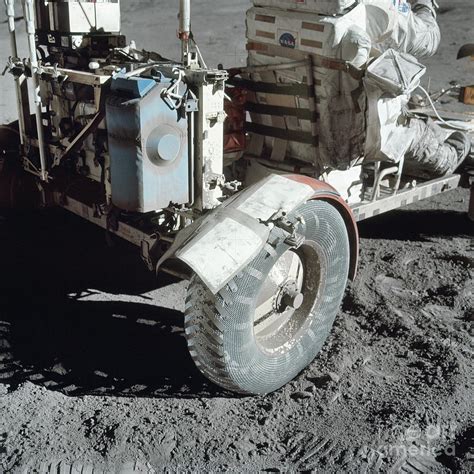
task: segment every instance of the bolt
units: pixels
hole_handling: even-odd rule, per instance
[[[304,297],[302,293],[298,291],[286,288],[285,293],[282,299],[282,307],[286,309],[287,308],[297,310],[303,305]]]

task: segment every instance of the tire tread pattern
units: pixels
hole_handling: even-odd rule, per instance
[[[261,386],[249,389],[250,374],[257,364],[253,364],[252,356],[245,358],[249,354],[248,350],[255,341],[243,342],[238,337],[239,333],[251,331],[249,325],[253,326],[253,316],[247,319],[239,317],[244,313],[252,313],[254,301],[251,293],[245,291],[249,288],[259,287],[268,271],[263,271],[262,266],[271,266],[278,257],[278,244],[274,247],[267,244],[262,250],[261,254],[219,292],[214,296],[196,274],[190,281],[185,313],[185,334],[192,359],[204,376],[225,389],[243,394],[267,393],[273,390],[268,390],[262,382]],[[341,301],[347,280],[349,261],[349,244],[345,224],[338,211],[328,203],[320,201],[313,201],[302,206],[310,206],[311,213],[306,209],[307,219],[303,226],[307,234],[318,228],[329,236],[327,245],[334,260],[344,257],[337,265],[339,269],[337,279],[333,274],[326,293],[327,300],[325,304],[330,317],[319,321],[315,331],[313,327],[308,332],[306,345],[311,344],[319,350],[328,336]],[[314,358],[305,354],[305,348],[299,341],[295,346],[295,356],[300,364],[306,365]],[[276,228],[271,232],[276,241],[283,242],[285,235],[280,229]],[[284,357],[284,371],[292,362],[289,357]],[[232,348],[233,358],[225,351]],[[337,226],[337,233],[332,230],[331,225]],[[269,369],[276,369],[269,360]],[[320,211],[327,217],[315,215]],[[225,333],[231,327],[231,335]],[[346,273],[342,277],[341,270]]]

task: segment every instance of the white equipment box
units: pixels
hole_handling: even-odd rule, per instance
[[[51,0],[47,2],[38,2],[37,11],[37,30],[66,33],[85,33],[97,32],[116,33],[120,32],[120,4],[119,0],[95,0],[91,1],[83,0],[78,1],[68,0]]]
[[[350,37],[352,42],[344,47],[336,38],[341,30],[346,34],[346,29],[337,25],[351,24],[345,20],[357,9],[340,18],[322,17],[316,14],[255,7],[247,12],[248,61],[250,84],[248,108],[252,118],[247,130],[252,134],[248,150],[250,155],[261,156],[276,161],[292,159],[309,163],[322,172],[328,169],[347,169],[360,159],[364,152],[365,136],[365,98],[361,72],[348,63],[363,49],[368,58],[370,52],[370,40],[364,36],[364,32],[357,31]]]

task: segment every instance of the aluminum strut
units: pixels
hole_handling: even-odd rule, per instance
[[[24,75],[14,77],[17,106],[20,140],[21,144],[24,145],[26,132],[25,114],[25,110],[29,112],[28,93],[26,79]],[[4,0],[10,36],[11,55],[13,59],[18,59],[18,51],[16,38],[15,17],[15,0]]]
[[[181,41],[182,49],[182,62],[185,66],[189,66],[189,53],[190,47],[189,47],[191,32],[191,4],[190,0],[179,0],[179,25],[178,36]]]
[[[29,56],[32,78],[34,102],[35,102],[35,111],[39,153],[40,159],[40,177],[42,181],[47,181],[46,159],[44,133],[42,119],[42,106],[38,74],[38,62],[37,57],[35,35],[36,37],[35,18],[35,11],[34,0],[23,0],[23,7],[26,26],[26,30],[28,38]]]

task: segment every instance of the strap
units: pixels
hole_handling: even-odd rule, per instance
[[[312,122],[316,122],[319,118],[319,114],[317,112],[313,112],[307,109],[289,107],[255,103],[253,102],[248,102],[244,105],[247,111],[252,112],[269,115],[286,116],[293,116],[298,118],[302,120],[307,120]]]
[[[267,136],[284,140],[308,144],[314,146],[318,146],[319,142],[318,137],[313,137],[312,133],[306,132],[302,132],[282,129],[274,127],[259,124],[251,122],[246,122],[245,127],[246,131],[258,134],[258,135]]]
[[[257,73],[263,71],[275,71],[282,70],[293,69],[306,66],[310,60],[307,57],[305,60],[299,61],[293,61],[286,63],[268,64],[247,66],[243,67],[235,67],[227,70],[231,76],[243,73]]]
[[[299,83],[293,84],[283,84],[263,82],[258,82],[235,77],[228,81],[231,85],[238,86],[253,92],[267,93],[302,97],[306,98],[313,97],[315,93],[313,89],[304,84]]]

